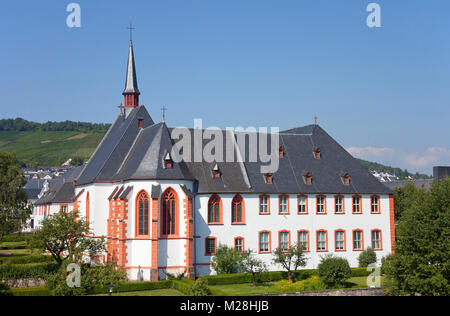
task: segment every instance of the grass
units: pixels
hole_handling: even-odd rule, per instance
[[[25,256],[33,254],[31,250],[29,249],[9,249],[5,250],[0,250],[0,254],[5,253],[12,254],[12,256]]]
[[[255,288],[249,283],[245,284],[236,284],[222,285],[210,286],[210,287],[224,292],[231,296],[239,296],[256,295],[273,293],[277,293],[277,289],[273,283],[258,284]],[[345,287],[346,289],[367,288],[367,277],[354,277],[346,281]],[[382,276],[382,282],[382,286],[384,280]]]
[[[184,296],[184,294],[174,289],[160,289],[158,290],[143,291],[131,292],[117,293],[113,293],[112,296]],[[94,295],[97,296],[108,296],[108,294],[101,294],[99,295]]]

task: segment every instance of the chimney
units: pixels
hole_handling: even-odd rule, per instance
[[[434,167],[433,168],[433,177],[438,183],[440,180],[444,180],[446,177],[450,177],[450,166],[436,166]]]

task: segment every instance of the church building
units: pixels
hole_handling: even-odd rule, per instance
[[[346,258],[352,267],[357,267],[359,253],[369,247],[375,249],[379,261],[391,253],[394,240],[394,217],[393,192],[374,177],[354,158],[319,126],[315,124],[280,132],[276,136],[278,146],[269,145],[268,150],[277,152],[278,168],[272,172],[262,172],[265,161],[254,159],[253,148],[244,149],[239,144],[238,139],[255,140],[259,146],[263,139],[274,136],[258,132],[252,133],[221,131],[224,147],[232,150],[234,159],[223,158],[212,161],[205,159],[181,159],[174,153],[196,155],[195,143],[191,141],[192,148],[177,148],[179,141],[172,136],[175,129],[167,126],[165,122],[155,123],[147,109],[139,103],[140,93],[138,86],[132,40],[130,41],[124,98],[119,114],[87,164],[72,173],[72,177],[60,184],[61,189],[72,186],[72,194],[65,194],[64,206],[79,212],[90,224],[92,238],[106,237],[108,251],[98,259],[105,262],[113,262],[126,269],[131,280],[137,280],[141,274],[145,280],[166,279],[166,273],[184,273],[190,278],[214,273],[210,263],[219,245],[228,245],[241,251],[250,249],[273,270],[283,270],[272,262],[272,251],[279,247],[286,249],[297,243],[304,247],[308,260],[306,268],[317,268],[321,258],[329,254]],[[61,210],[60,202],[44,196],[45,203],[37,204],[43,215],[46,209]],[[192,135],[206,132],[201,129],[188,129]]]

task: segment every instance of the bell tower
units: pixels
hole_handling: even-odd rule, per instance
[[[134,29],[131,23],[129,28],[130,32],[130,43],[129,50],[127,71],[125,89],[123,93],[124,99],[124,105],[125,109],[131,109],[135,108],[139,106],[139,100],[140,92],[138,88],[137,77],[136,72],[134,55],[132,37],[132,32],[135,28]]]

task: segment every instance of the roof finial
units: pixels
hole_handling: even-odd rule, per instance
[[[133,30],[137,29],[133,27],[132,23],[132,19],[130,19],[130,26],[128,28],[130,31],[130,42],[132,42],[132,34]]]
[[[168,110],[164,105],[163,108],[161,108],[163,116],[162,118],[162,122],[165,123],[166,121],[166,111]]]
[[[314,115],[315,125],[318,125],[318,118],[319,117],[315,116]]]

